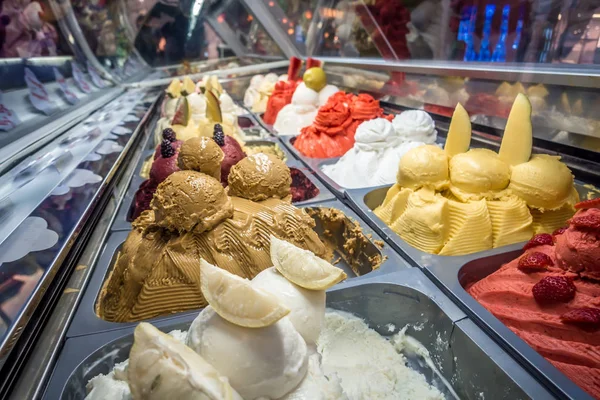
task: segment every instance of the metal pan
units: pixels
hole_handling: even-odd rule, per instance
[[[348,281],[329,290],[327,296],[327,306],[334,309],[349,312],[364,319],[370,327],[385,336],[392,335],[408,324],[407,333],[421,342],[428,350],[436,368],[461,399],[549,399],[555,397],[478,328],[419,270],[411,269],[358,281]],[[95,375],[109,373],[115,364],[127,359],[133,340],[133,326],[125,329],[68,339],[59,357],[43,398],[48,399],[82,399],[86,396],[85,385]],[[157,327],[165,332],[187,329],[196,314],[156,323]],[[420,370],[429,382],[437,386],[442,383],[437,374],[427,368],[420,367],[416,361],[408,357],[409,365]]]
[[[306,208],[309,213],[320,208],[340,210],[345,216],[344,222],[332,224],[325,222],[314,216],[316,223],[315,231],[334,247],[334,258],[341,260],[335,265],[345,270],[351,280],[362,279],[366,276],[371,276],[385,274],[408,268],[409,264],[388,246],[379,247],[383,242],[381,238],[351,210],[336,200],[309,204],[301,207]],[[116,261],[119,252],[130,231],[118,231],[111,234],[103,249],[90,280],[67,333],[67,337],[72,337],[120,329],[136,325],[136,323],[118,323],[106,321],[97,316],[95,312],[95,306],[104,282]],[[344,235],[355,226],[354,221],[359,225],[366,239],[359,248],[359,252],[354,248],[344,248]],[[375,257],[379,257],[383,260],[378,269],[372,270],[372,261]],[[174,316],[161,316],[149,321],[160,321]],[[355,268],[361,276],[357,275],[347,261],[354,262]],[[329,231],[328,235],[323,234],[325,229]]]

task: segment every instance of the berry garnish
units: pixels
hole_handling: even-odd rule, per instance
[[[567,227],[563,227],[556,229],[552,234],[552,236],[555,236],[563,234],[567,229]]]
[[[213,138],[216,143],[221,147],[225,145],[225,137],[222,126],[219,124],[215,124]]]
[[[582,201],[574,205],[575,209],[583,209],[596,208],[600,208],[600,198],[596,198],[594,199]]]
[[[545,233],[541,233],[543,234],[538,234],[533,236],[530,240],[523,248],[523,250],[527,250],[534,247],[544,245],[553,245],[553,240],[552,235]]]
[[[587,307],[585,308],[579,308],[571,310],[560,316],[563,323],[577,325],[582,328],[588,330],[596,330],[600,328],[600,309],[596,308]]]
[[[554,263],[550,257],[547,254],[539,252],[531,252],[524,255],[519,259],[518,266],[519,269],[525,272],[535,272],[539,271],[546,270],[548,266],[554,265]]]
[[[163,139],[169,140],[171,142],[175,142],[176,140],[176,133],[171,128],[167,128],[163,130],[162,135]]]
[[[563,302],[565,303],[573,299],[575,295],[576,289],[572,279],[562,276],[548,276],[543,278],[533,286],[532,291],[534,297],[537,302],[541,304],[549,304],[559,302]]]
[[[571,223],[570,224],[578,228],[596,229],[600,229],[600,215],[596,214],[578,215],[577,214],[567,222]]]
[[[175,150],[172,146],[171,142],[167,139],[164,139],[161,143],[161,154],[163,158],[169,158],[175,155]]]

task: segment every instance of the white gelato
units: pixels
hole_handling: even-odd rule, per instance
[[[279,77],[274,73],[270,73],[264,76],[262,75],[256,75],[251,78],[250,84],[244,95],[244,105],[249,108],[254,112],[265,112],[268,99],[272,93],[276,82],[280,80],[287,80],[287,75],[283,75]]]
[[[288,317],[296,329],[304,339],[308,345],[314,345],[316,342],[322,327],[325,315],[325,304],[326,300],[325,291],[308,290],[296,285],[288,280],[273,267],[271,267],[258,274],[252,281],[252,286],[262,289],[278,297],[279,301],[284,305],[291,310]]]
[[[325,104],[329,98],[331,96],[339,91],[339,88],[336,86],[328,84],[319,92],[319,98],[318,103],[319,107]]]
[[[392,122],[394,128],[397,134],[403,142],[410,141],[418,141],[427,144],[434,144],[437,137],[437,131],[435,128],[435,123],[429,114],[423,111],[417,110],[408,110],[410,111],[405,111],[395,117]]]
[[[206,116],[206,109],[207,105],[205,96],[201,93],[193,93],[189,95],[188,94],[187,98],[190,111],[190,118],[197,124],[201,122]]]
[[[301,129],[312,124],[317,114],[319,107],[325,103],[330,96],[340,90],[336,86],[330,85],[326,85],[319,93],[305,86],[305,83],[301,83],[294,92],[291,103],[283,107],[278,114],[274,125],[275,131],[281,134],[292,135],[300,134]]]
[[[380,118],[364,122],[358,127],[355,136],[355,145],[334,164],[324,165],[322,171],[341,186],[347,188],[357,188],[395,183],[397,170],[400,160],[406,152],[432,140],[431,134],[418,125],[414,132],[407,129],[415,124],[403,126],[400,132],[388,120]],[[436,132],[434,128],[433,136],[435,142]],[[421,111],[417,111],[424,114],[429,116]]]
[[[126,368],[128,361],[124,361],[124,362],[116,364],[112,372],[106,375],[101,374],[91,379],[86,386],[88,394],[84,400],[103,400],[107,399],[122,400],[128,400],[132,399],[131,394],[127,380],[127,374],[122,372]]]
[[[255,102],[259,99],[259,88],[262,82],[266,77],[263,75],[256,75],[251,78],[249,86],[246,90],[244,97],[244,106],[251,108]]]
[[[364,321],[350,314],[336,311],[327,311],[324,328],[318,340],[318,351],[321,356],[322,368],[326,376],[334,375],[338,377],[344,392],[350,400],[367,399],[371,400],[380,399],[402,399],[439,400],[444,399],[443,394],[437,389],[429,384],[423,375],[407,367],[405,357],[395,349],[393,343],[368,327]]]
[[[295,328],[287,316],[270,326],[262,328],[244,328],[228,322],[215,313],[212,307],[208,306],[199,315],[192,324],[188,333],[187,344],[223,375],[229,378],[231,385],[244,399],[251,400],[263,397],[274,399],[280,398],[296,387],[306,375],[307,367],[307,345]]]
[[[283,400],[348,400],[348,397],[344,394],[339,380],[335,374],[328,376],[325,375],[321,367],[320,356],[315,350],[311,350],[308,361],[308,371],[303,381],[291,392],[280,399]]]

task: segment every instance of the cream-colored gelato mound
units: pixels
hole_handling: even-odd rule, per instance
[[[570,170],[564,163],[560,162],[560,157],[547,155],[534,155],[528,162],[517,165],[513,167],[509,189],[514,193],[526,201],[528,206],[543,210],[552,210],[560,208],[567,203],[572,194],[574,182],[574,178]]]
[[[172,231],[200,233],[211,229],[223,220],[233,215],[233,205],[219,181],[205,174],[194,171],[179,171],[172,174],[164,181],[158,187],[151,204],[155,214],[157,225]]]
[[[460,198],[466,197],[462,192],[477,196],[477,198],[488,197],[492,197],[493,192],[503,190],[508,186],[510,179],[510,166],[500,159],[497,153],[487,149],[471,149],[465,153],[461,153],[451,158],[449,164],[451,189],[456,196]]]
[[[190,170],[204,173],[218,180],[221,178],[221,163],[224,158],[224,153],[213,139],[206,137],[197,137],[185,141],[181,146],[178,158],[178,165],[181,170]]]
[[[274,324],[263,328],[246,328],[235,325],[222,318],[209,306],[202,311],[192,324],[188,333],[187,345],[199,354],[222,374],[228,378],[231,384],[245,400],[263,398],[278,399],[296,387],[306,375],[308,358],[306,343],[286,316]]]
[[[282,160],[273,155],[261,153],[258,153],[245,158],[232,167],[228,179],[228,185],[229,195],[245,198],[254,201],[261,201],[270,198],[276,198],[283,199],[290,196],[291,176],[290,170]]]
[[[449,175],[448,158],[444,150],[434,145],[425,145],[409,150],[400,161],[397,178],[398,184],[403,187],[414,189],[421,187],[432,187],[436,189],[440,189],[447,186]]]

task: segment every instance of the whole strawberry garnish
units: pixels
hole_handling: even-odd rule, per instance
[[[523,248],[523,250],[527,250],[534,247],[544,245],[553,245],[553,240],[552,235],[545,233],[541,233],[543,234],[538,234],[533,236],[530,240]]]
[[[215,124],[214,127],[213,136],[213,140],[221,147],[225,145],[225,138],[223,130],[221,125],[219,124]]]
[[[563,227],[556,229],[552,234],[552,236],[555,236],[563,234],[567,229],[567,227]]]
[[[161,143],[161,154],[163,158],[169,158],[175,155],[175,150],[172,146],[171,142],[167,139],[164,139]]]
[[[600,198],[597,198],[589,200],[578,202],[580,203],[575,204],[575,209],[583,209],[596,208],[600,208]]]
[[[163,139],[166,139],[170,141],[171,142],[175,142],[176,140],[176,133],[171,128],[167,128],[163,130],[162,135]]]
[[[562,302],[566,303],[574,298],[576,290],[576,288],[572,280],[563,276],[548,276],[543,278],[533,286],[532,291],[534,297],[537,302],[541,304],[550,304],[558,302]]]
[[[518,268],[523,271],[528,273],[531,272],[536,272],[546,270],[548,266],[554,265],[554,263],[550,257],[547,254],[539,252],[531,252],[522,256],[519,260],[518,264]]]
[[[600,328],[600,309],[596,308],[587,307],[581,308],[574,309],[560,316],[563,323],[577,325],[582,328],[588,330],[596,330]]]
[[[568,222],[572,225],[578,228],[591,229],[600,229],[600,214],[594,213],[588,212],[590,213],[584,213],[584,215],[578,215],[579,213],[569,220]]]

